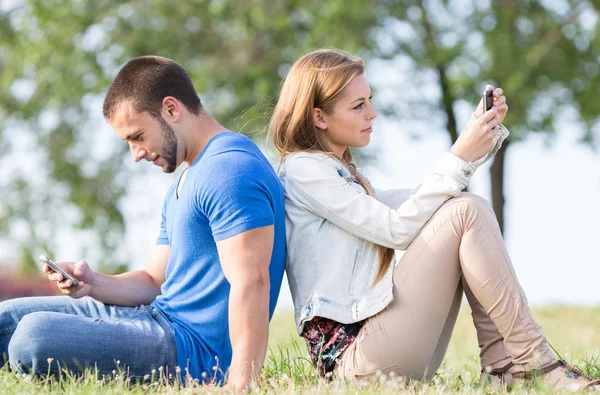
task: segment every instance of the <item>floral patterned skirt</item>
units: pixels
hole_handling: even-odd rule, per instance
[[[357,337],[363,325],[363,321],[349,324],[343,324],[327,318],[319,317],[314,317],[306,326],[302,334],[307,344],[310,356],[313,363],[323,377],[330,377],[335,367],[336,360]]]

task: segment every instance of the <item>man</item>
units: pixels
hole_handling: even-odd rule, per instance
[[[261,370],[266,352],[269,320],[274,310],[282,279],[285,259],[284,198],[277,176],[260,150],[246,137],[228,131],[204,110],[188,75],[180,65],[169,59],[153,56],[134,58],[122,68],[109,88],[103,107],[104,115],[121,139],[128,142],[134,161],[148,160],[170,174],[184,161],[189,166],[165,195],[159,237],[145,268],[117,275],[95,273],[84,261],[58,263],[80,281],[76,286],[44,265],[49,279],[56,282],[63,293],[72,297],[24,298],[0,303],[0,352],[7,354],[11,367],[30,372],[56,371],[59,363],[73,370],[89,366],[108,374],[119,367],[133,376],[144,376],[156,369],[164,374],[220,382],[229,367],[229,385],[239,389],[246,388],[253,376]]]

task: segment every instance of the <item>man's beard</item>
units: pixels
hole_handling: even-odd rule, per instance
[[[170,125],[161,116],[160,118],[162,135],[164,140],[163,145],[161,151],[162,151],[161,156],[166,161],[167,167],[163,171],[167,173],[173,173],[177,167],[177,139],[174,131]]]

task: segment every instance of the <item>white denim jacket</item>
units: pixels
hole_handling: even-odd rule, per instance
[[[285,194],[287,254],[286,270],[294,305],[297,330],[301,335],[305,323],[317,316],[329,318],[342,323],[358,322],[378,313],[392,301],[392,265],[382,280],[373,285],[379,264],[377,244],[404,251],[426,223],[445,201],[456,196],[464,189],[475,170],[483,161],[467,163],[449,152],[444,154],[433,174],[415,190],[396,190],[380,191],[375,189],[376,199],[367,195],[364,189],[354,180],[347,168],[334,158],[318,153],[298,152],[287,155],[280,167],[280,177]],[[502,126],[500,145],[508,133]]]

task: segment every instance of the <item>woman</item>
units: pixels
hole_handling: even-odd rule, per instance
[[[507,132],[501,124],[508,109],[501,88],[493,92],[493,109],[483,113],[481,104],[451,150],[444,154],[434,173],[416,189],[380,191],[374,188],[353,164],[350,147],[364,147],[370,142],[373,120],[377,114],[370,101],[370,89],[364,75],[364,63],[359,59],[337,50],[320,50],[305,55],[294,64],[284,82],[270,125],[270,132],[281,158],[280,175],[286,196],[287,240],[288,257],[287,272],[293,299],[298,333],[306,339],[313,362],[323,374],[352,379],[368,378],[376,373],[400,375],[412,379],[429,379],[439,367],[446,351],[464,291],[471,307],[481,349],[482,378],[494,383],[543,375],[553,383],[554,388],[593,388],[596,383],[557,360],[547,344],[544,332],[534,319],[515,274],[490,205],[482,198],[461,192],[482,160],[501,143]],[[407,250],[399,262],[394,262],[394,249]]]

